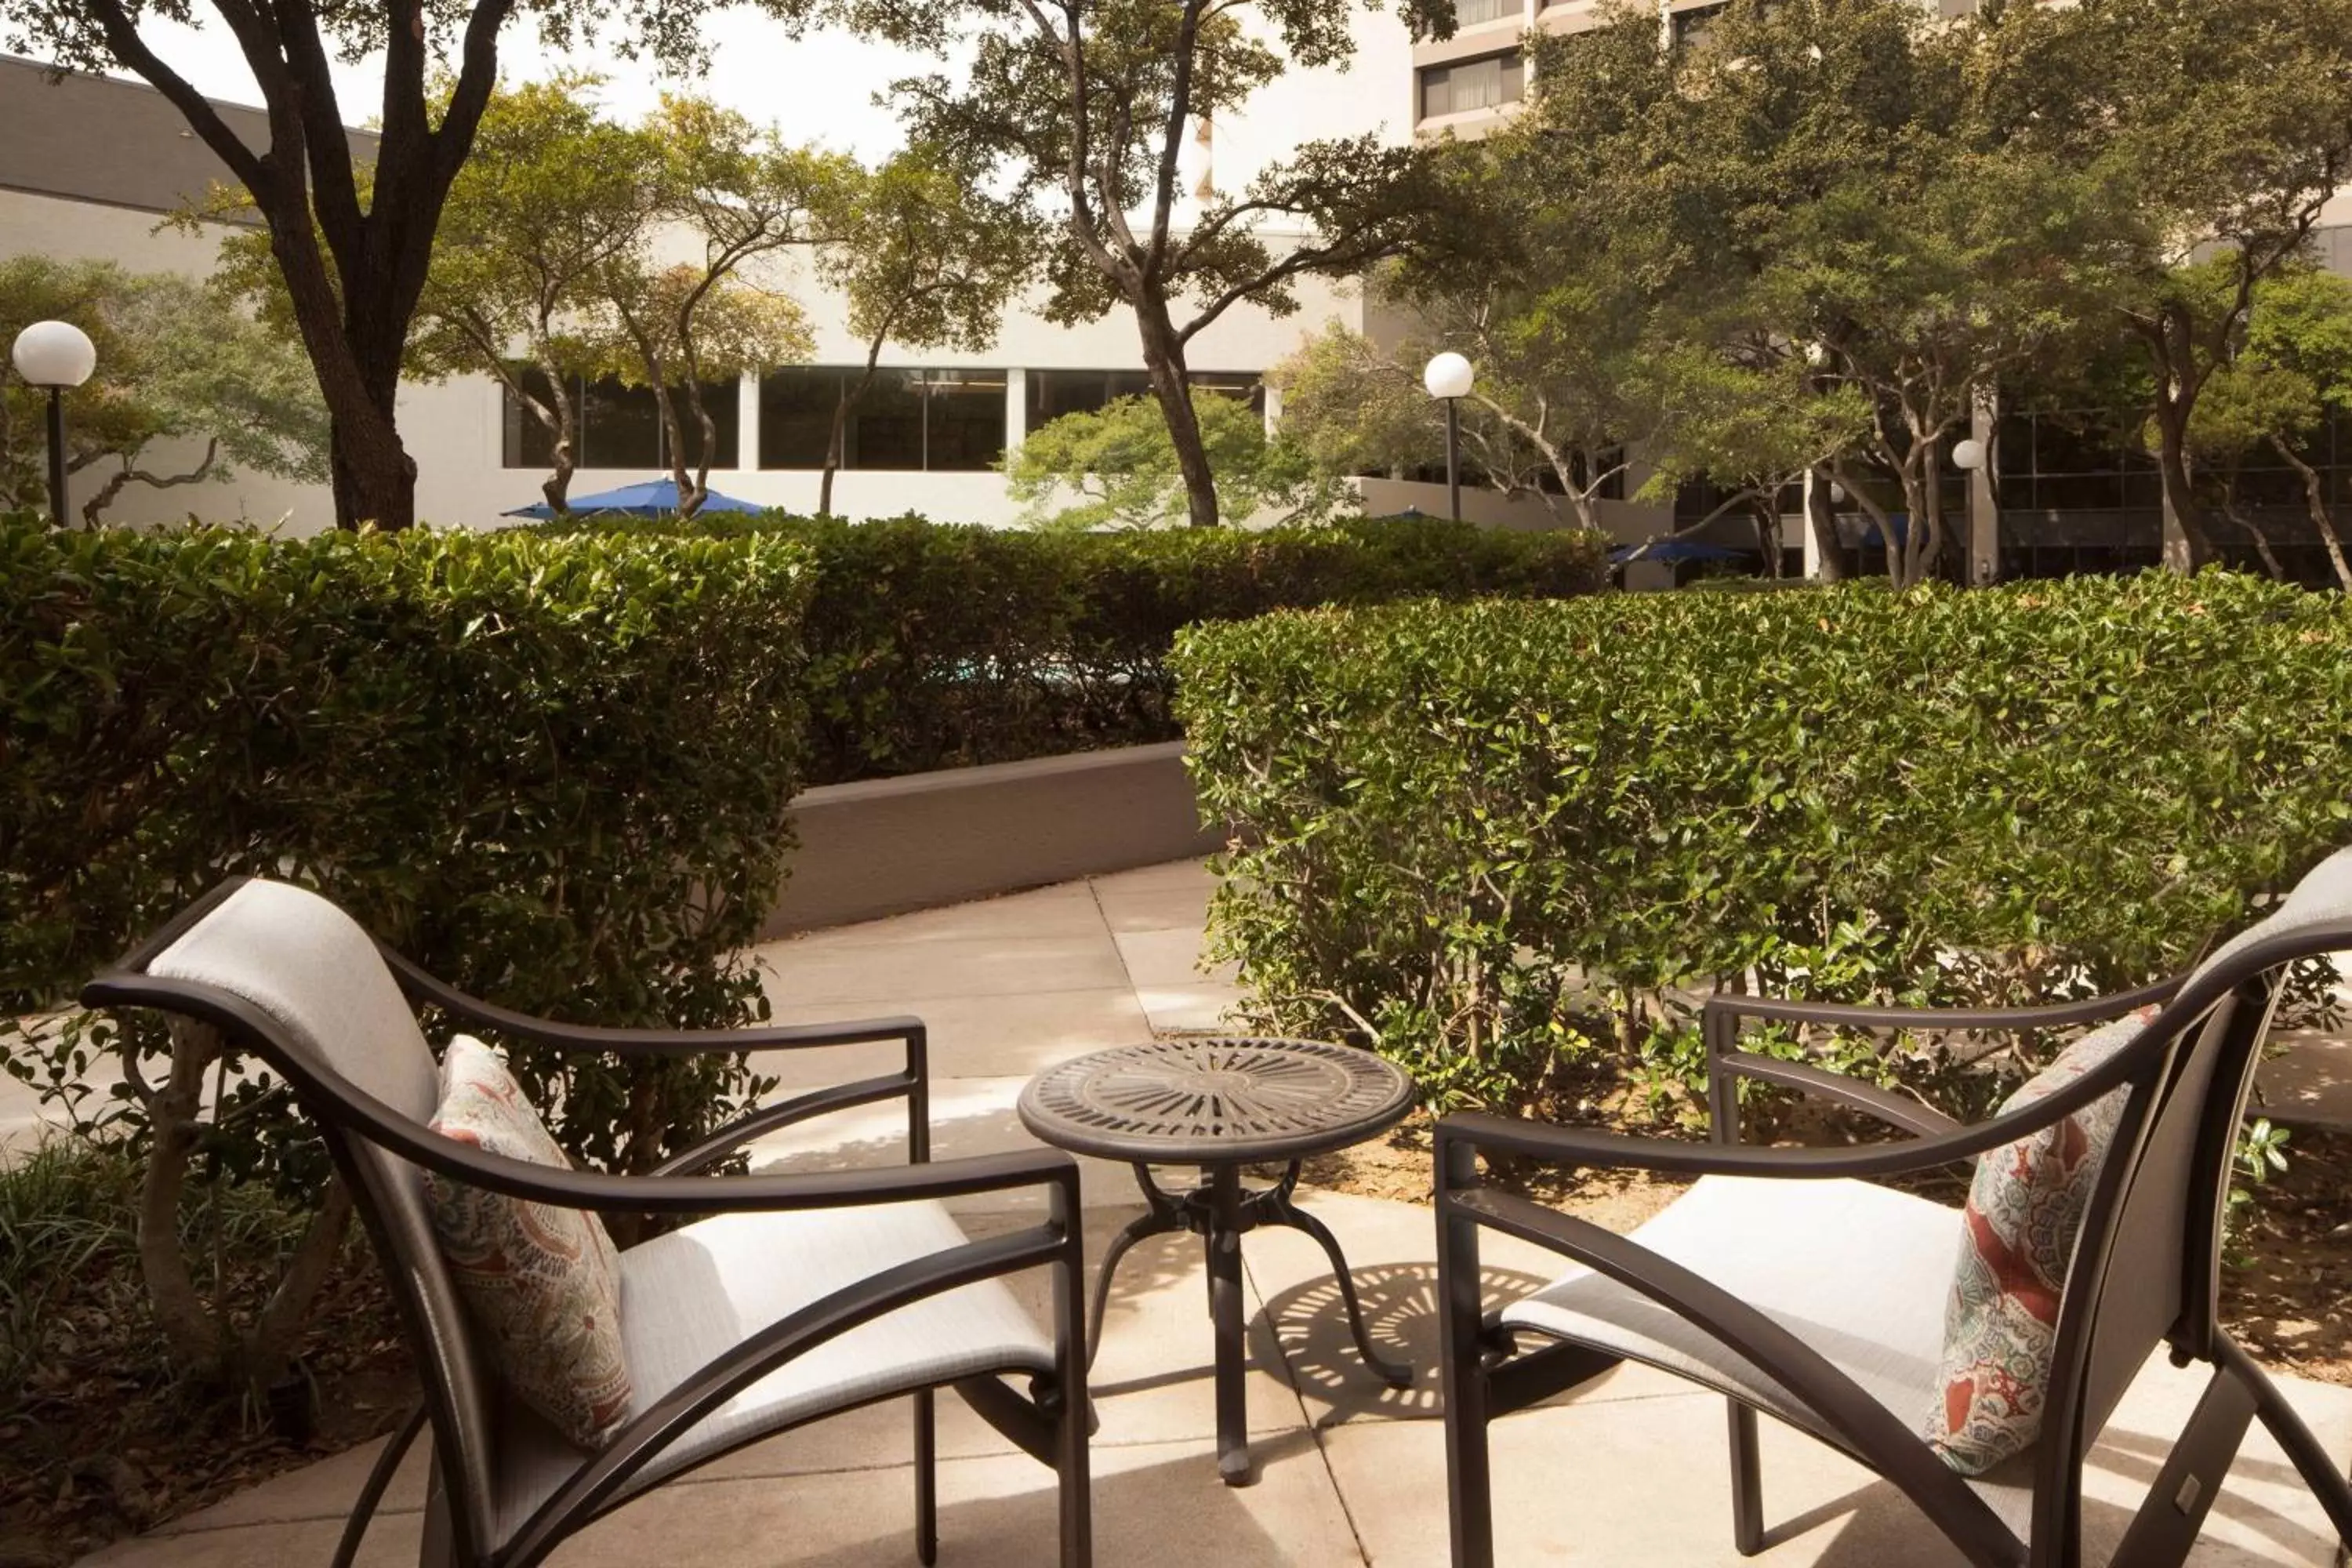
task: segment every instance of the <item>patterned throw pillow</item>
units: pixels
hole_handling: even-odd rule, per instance
[[[514,1393],[574,1443],[593,1449],[609,1438],[627,1415],[633,1391],[618,1321],[620,1288],[617,1255],[601,1218],[591,1213],[504,1196],[426,1172],[428,1205],[440,1247],[469,1311],[488,1336],[493,1363]],[[475,1037],[454,1037],[441,1063],[441,1098],[433,1130],[491,1153],[562,1169],[571,1164],[495,1051]]]
[[[1962,1247],[1948,1304],[1937,1400],[1925,1434],[1947,1465],[1962,1475],[1979,1476],[2032,1446],[2040,1433],[2052,1372],[2061,1292],[2085,1210],[2123,1109],[2125,1090],[2118,1089],[2048,1128],[1979,1156],[1965,1208]],[[2136,1037],[2157,1010],[2151,1006],[2083,1036],[2002,1104],[2003,1113],[2037,1102],[2095,1068]]]

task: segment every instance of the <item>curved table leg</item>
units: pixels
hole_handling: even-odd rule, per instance
[[[1150,1211],[1128,1223],[1107,1246],[1099,1267],[1089,1318],[1087,1342],[1089,1369],[1099,1352],[1108,1297],[1116,1269],[1124,1254],[1137,1243],[1150,1237],[1186,1229],[1181,1220],[1157,1205]]]
[[[1415,1376],[1412,1367],[1386,1360],[1373,1349],[1349,1266],[1336,1237],[1321,1222],[1291,1203],[1286,1195],[1262,1205],[1265,1220],[1301,1231],[1317,1241],[1331,1262],[1357,1349],[1369,1368],[1394,1387],[1404,1387],[1412,1384]]]

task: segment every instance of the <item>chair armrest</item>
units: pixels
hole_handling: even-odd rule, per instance
[[[1709,1058],[1709,1100],[1719,1142],[1738,1142],[1737,1081],[1743,1078],[1767,1082],[1866,1112],[1896,1129],[1931,1138],[1960,1130],[1963,1124],[1919,1102],[1841,1073],[1737,1049],[1741,1018],[1873,1028],[1989,1028],[2063,1027],[2116,1018],[2141,1006],[2170,1000],[2184,981],[2174,977],[2130,992],[2035,1007],[1958,1009],[1891,1008],[1726,994],[1710,997],[1702,1012],[1702,1030]]]
[[[814,1090],[769,1106],[756,1108],[721,1126],[704,1140],[654,1168],[648,1174],[665,1176],[698,1173],[756,1139],[782,1128],[833,1112],[886,1100],[913,1098],[919,1102],[914,1119],[921,1121],[920,1094],[922,1080],[908,1072]],[[919,1140],[909,1157],[918,1162],[927,1157],[927,1140]]]
[[[493,1154],[429,1132],[383,1135],[371,1129],[373,1140],[453,1180],[530,1201],[603,1212],[697,1215],[837,1208],[956,1197],[1032,1187],[1057,1188],[1075,1215],[1078,1176],[1076,1160],[1066,1152],[1042,1148],[883,1168],[733,1175],[669,1173],[625,1174],[555,1168]]]
[[[1721,1016],[1859,1027],[1895,1028],[2023,1028],[2063,1027],[2113,1019],[2139,1007],[2169,1000],[2184,982],[2185,976],[2167,979],[2129,992],[2034,1007],[1949,1009],[1887,1007],[1724,994],[1708,998],[1702,1016],[1708,1020]]]
[[[1848,1075],[1794,1062],[1738,1050],[1723,1050],[1710,1058],[1710,1077],[1722,1081],[1747,1079],[1776,1085],[1870,1113],[1882,1121],[1916,1136],[1931,1137],[1961,1130],[1964,1124],[1922,1103]]]
[[[1484,1113],[1465,1113],[1442,1118],[1436,1127],[1435,1172],[1441,1194],[1476,1186],[1475,1151],[1497,1150],[1550,1163],[1597,1169],[1632,1169],[1691,1175],[1717,1174],[1809,1179],[1875,1178],[1921,1172],[1959,1162],[2054,1125],[2100,1097],[2153,1070],[2168,1040],[2153,1030],[2043,1098],[1976,1125],[1879,1143],[1841,1148],[1770,1148],[1636,1137],[1544,1124]]]
[[[377,948],[411,1003],[432,1005],[479,1026],[555,1047],[627,1056],[689,1056],[905,1040],[919,1053],[927,1030],[921,1019],[909,1016],[818,1024],[756,1026],[738,1029],[696,1030],[614,1027],[565,1023],[520,1012],[470,995],[436,978],[381,942]]]

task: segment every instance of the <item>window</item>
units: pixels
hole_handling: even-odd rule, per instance
[[[1032,370],[1027,373],[1026,428],[1033,429],[1067,414],[1097,411],[1116,398],[1152,395],[1148,374],[1139,370]],[[1189,374],[1190,384],[1198,391],[1208,391],[1246,401],[1255,411],[1264,413],[1265,391],[1261,377],[1255,372],[1193,371]]]
[[[1710,31],[1716,19],[1729,7],[1725,4],[1710,4],[1675,12],[1671,17],[1671,36],[1676,47],[1690,47],[1703,42]]]
[[[1523,16],[1523,6],[1516,0],[1454,0],[1456,26],[1469,26]]]
[[[1426,119],[1520,101],[1523,93],[1524,69],[1521,53],[1515,49],[1501,54],[1422,69],[1420,76],[1422,118]]]
[[[886,369],[878,371],[851,410],[844,432],[843,468],[908,471],[970,471],[992,468],[1002,457],[1005,439],[1006,378],[1002,371]],[[772,372],[760,384],[762,468],[814,470],[823,468],[839,397],[864,376],[863,367],[793,367]]]
[[[652,388],[627,386],[609,377],[588,383],[575,377],[570,384],[579,422],[575,464],[576,468],[665,468],[669,465],[656,400]],[[502,466],[511,468],[542,468],[553,466],[553,437],[540,419],[509,392],[504,397]],[[709,467],[723,469],[739,466],[739,385],[730,381],[701,384],[703,402],[714,426],[716,442]],[[698,461],[699,429],[681,390],[673,395],[689,466]],[[541,389],[548,384],[536,368],[523,370],[525,385]]]
[[[1026,428],[1033,429],[1067,414],[1097,411],[1116,398],[1150,395],[1148,374],[1139,370],[1029,370],[1026,378]]]

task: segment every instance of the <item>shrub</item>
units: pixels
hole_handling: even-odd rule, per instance
[[[0,521],[0,988],[13,1015],[57,1004],[143,932],[226,875],[268,874],[320,887],[386,940],[461,986],[525,1010],[606,1024],[734,1025],[765,1009],[740,952],[770,903],[790,848],[786,805],[799,784],[804,552],[786,542],[415,533],[278,541],[238,531],[50,532],[33,520]],[[739,1066],[579,1062],[518,1047],[515,1062],[576,1154],[641,1168],[701,1128],[747,1083]],[[0,1039],[17,1075],[73,1094],[89,1042],[68,1028]],[[215,1156],[308,1184],[320,1169],[274,1153],[265,1081],[239,1092],[241,1138]]]
[[[1197,621],[1245,618],[1286,606],[1370,604],[1410,596],[1568,596],[1597,591],[1607,576],[1600,543],[1584,533],[1504,533],[1433,519],[1395,518],[1325,528],[1181,530],[1108,534],[1045,533],[932,523],[915,517],[863,523],[772,515],[756,520],[698,520],[686,527],[708,534],[782,534],[812,550],[819,580],[805,627],[810,667],[809,783],[830,783],[1174,739],[1178,734],[1167,656],[1181,627]],[[658,534],[677,531],[675,521],[551,524],[551,528]]]
[[[1203,810],[1235,830],[1212,923],[1218,951],[1239,958],[1280,1028],[1370,1039],[1412,1068],[1433,1100],[1539,1100],[1561,1066],[1596,1065],[1669,1086],[1702,1068],[1691,1016],[1706,993],[1743,987],[1851,1001],[2006,1005],[2139,984],[2185,965],[2211,937],[2352,833],[2352,605],[2249,578],[2149,576],[1895,595],[1871,586],[1750,595],[1621,595],[1569,604],[1422,605],[1279,616],[1187,632],[1172,662]],[[2031,1063],[2034,1049],[1927,1038],[1832,1044],[1839,1061],[1974,1113]]]

